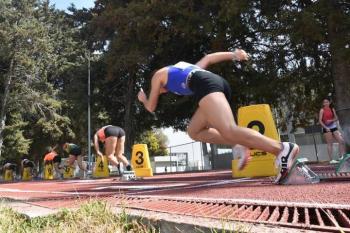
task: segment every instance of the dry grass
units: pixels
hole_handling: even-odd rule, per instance
[[[83,205],[77,210],[73,211],[65,209],[56,214],[43,217],[29,218],[27,216],[20,214],[9,208],[4,206],[0,207],[0,232],[17,233],[32,233],[36,232],[45,233],[77,233],[75,232],[92,233],[100,232],[107,233],[112,233],[126,232],[135,233],[158,232],[157,230],[141,224],[135,221],[130,220],[124,211],[118,215],[114,214],[106,202],[98,201],[92,201]]]

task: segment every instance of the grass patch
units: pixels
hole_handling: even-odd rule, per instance
[[[42,217],[29,218],[28,216],[18,213],[11,208],[0,203],[0,233],[39,233],[75,233],[79,232],[84,233],[166,233],[159,230],[161,227],[155,222],[142,223],[143,219],[136,220],[129,217],[123,209],[121,213],[117,214],[112,211],[111,207],[107,202],[103,201],[94,200],[81,205],[79,209],[73,210],[63,209],[58,213]],[[221,224],[221,229],[202,230],[202,229],[196,227],[190,232],[201,233],[207,232],[214,233],[226,233],[249,232],[251,230],[239,225],[240,224],[235,225],[235,230],[230,230],[224,221]],[[178,228],[176,232],[183,233],[190,233],[187,231],[182,231]]]
[[[91,201],[91,202],[84,204],[77,210],[70,210],[64,209],[56,214],[43,217],[28,218],[26,215],[20,214],[8,207],[4,206],[0,206],[0,232],[23,233],[32,233],[36,232],[45,233],[74,233],[78,232],[89,233],[94,233],[98,232],[111,233],[127,232],[134,233],[154,233],[158,232],[157,230],[144,225],[128,218],[128,216],[124,211],[120,214],[117,215],[113,213],[110,207],[106,202],[100,201]]]

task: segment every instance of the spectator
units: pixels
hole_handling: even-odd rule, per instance
[[[321,124],[322,128],[322,132],[325,138],[327,145],[327,150],[330,162],[330,163],[334,163],[338,161],[333,159],[333,144],[334,140],[338,142],[339,146],[339,149],[340,157],[345,154],[345,143],[343,138],[337,127],[337,124],[338,118],[335,111],[329,98],[325,98],[323,101],[323,106],[320,110],[319,115],[319,123]]]

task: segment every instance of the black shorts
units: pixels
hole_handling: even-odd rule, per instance
[[[28,167],[33,168],[34,168],[34,163],[28,159],[24,159],[22,163],[24,168]]]
[[[331,132],[332,133],[338,130],[336,126],[335,128],[330,129],[330,131],[328,131],[324,128],[322,128],[322,132],[324,133],[328,133]]]
[[[6,170],[10,170],[15,171],[17,166],[16,164],[11,163],[7,163],[4,165],[4,169]]]
[[[104,129],[105,137],[106,138],[113,136],[116,137],[120,138],[124,136],[125,136],[125,132],[122,128],[115,126],[109,126]]]
[[[190,79],[188,84],[190,89],[194,92],[194,97],[196,102],[199,102],[202,98],[211,93],[218,92],[222,92],[225,96],[229,104],[232,100],[232,96],[231,89],[228,83],[225,79],[220,76],[210,72],[204,71],[196,71],[192,76]]]
[[[78,147],[74,147],[70,152],[70,155],[72,155],[76,157],[81,155],[82,153],[81,148],[77,146]]]

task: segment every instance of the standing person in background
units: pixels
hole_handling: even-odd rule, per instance
[[[82,171],[87,172],[87,167],[86,169],[83,165],[83,159],[82,152],[80,146],[76,145],[77,144],[69,143],[68,142],[63,144],[63,149],[69,156],[67,163],[68,166],[73,166],[73,165],[76,160],[79,167]]]
[[[208,143],[228,145],[233,146],[238,145],[242,145],[244,149],[241,155],[238,169],[244,169],[250,158],[250,153],[248,148],[253,148],[272,153],[276,156],[276,166],[280,169],[275,181],[276,183],[280,183],[288,174],[293,162],[299,151],[298,145],[287,142],[282,143],[267,137],[252,129],[237,126],[235,122],[229,102],[232,101],[231,94],[231,89],[227,81],[220,76],[206,70],[211,65],[226,61],[243,61],[248,60],[248,54],[243,50],[237,49],[233,52],[218,52],[206,55],[194,65],[183,61],[179,62],[174,65],[167,66],[160,69],[152,76],[150,93],[148,97],[141,88],[138,94],[138,99],[149,112],[153,113],[157,106],[159,96],[164,93],[169,92],[179,95],[192,95],[198,104],[197,109],[192,117],[187,130],[190,137],[195,140]]]
[[[101,128],[95,133],[94,138],[94,145],[96,152],[98,156],[103,156],[103,154],[100,150],[100,143],[104,144],[104,151],[110,163],[115,166],[120,170],[119,160],[124,164],[124,165],[128,171],[131,171],[131,166],[124,154],[125,135],[125,131],[121,128],[117,126],[108,125]]]
[[[339,149],[340,157],[344,155],[345,153],[345,142],[342,136],[337,127],[337,123],[338,119],[336,112],[332,105],[331,100],[328,98],[324,98],[323,101],[323,107],[320,109],[319,114],[319,122],[322,127],[322,132],[326,141],[327,145],[327,149],[330,162],[330,163],[334,163],[338,161],[333,159],[333,140],[337,141],[339,145]]]
[[[54,148],[51,147],[47,147],[46,149],[46,153],[44,157],[44,165],[51,164],[52,164],[55,171],[56,178],[63,178],[63,172],[61,166],[60,168],[60,164],[62,160],[61,155],[60,157],[56,151],[57,144]]]

